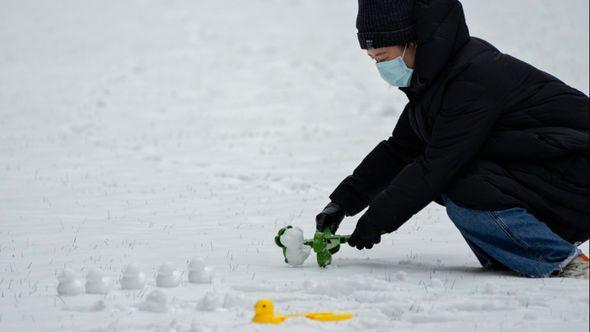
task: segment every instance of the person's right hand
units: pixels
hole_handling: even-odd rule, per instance
[[[321,232],[328,228],[334,235],[340,224],[344,218],[345,214],[344,210],[337,204],[331,201],[316,217],[316,229]]]

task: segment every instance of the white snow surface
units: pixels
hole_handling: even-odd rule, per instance
[[[404,95],[381,80],[371,60],[359,49],[355,34],[356,1],[318,0],[132,0],[122,1],[58,0],[54,1],[0,0],[0,273],[0,331],[497,331],[589,331],[589,280],[519,278],[505,273],[484,272],[442,208],[433,203],[370,251],[358,251],[345,245],[334,257],[333,265],[322,271],[311,258],[297,270],[286,265],[272,238],[286,224],[301,227],[309,238],[314,232],[314,217],[327,202],[327,196],[379,141],[389,136],[406,101]],[[464,7],[471,34],[488,40],[502,50],[545,70],[588,94],[588,0],[551,1],[547,0],[464,0]],[[66,268],[83,277],[94,267],[113,280],[118,280],[124,267],[137,261],[136,271],[146,271],[147,286],[139,290],[122,290],[117,282],[107,295],[57,296],[57,276]],[[346,311],[355,315],[350,321],[326,324],[296,317],[279,326],[252,325],[253,304],[261,298],[273,299],[277,312]],[[182,283],[177,287],[154,290],[158,265],[169,260],[185,274],[189,258],[197,256],[216,269],[216,278],[209,284]],[[352,233],[356,218],[346,219],[340,233]],[[588,254],[588,242],[580,247]]]

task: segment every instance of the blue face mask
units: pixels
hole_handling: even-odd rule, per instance
[[[403,59],[406,49],[405,47],[402,55],[395,58],[391,60],[376,63],[377,68],[382,78],[391,85],[398,87],[409,87],[411,79],[413,73],[413,69],[409,68],[405,63]]]

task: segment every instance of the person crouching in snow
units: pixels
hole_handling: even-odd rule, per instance
[[[486,41],[469,35],[461,3],[455,0],[359,0],[357,24],[359,44],[375,62],[382,78],[405,93],[409,101],[400,116],[391,136],[377,145],[362,161],[350,176],[346,177],[329,196],[331,201],[316,218],[316,228],[321,231],[329,227],[334,233],[345,216],[354,216],[369,206],[358,222],[348,244],[359,249],[369,249],[379,242],[382,234],[393,232],[412,216],[433,201],[445,206],[447,213],[485,269],[510,270],[528,277],[562,276],[567,277],[587,277],[589,264],[577,245],[589,239],[590,219],[590,138],[590,116],[588,96],[564,83],[555,77],[500,51]]]

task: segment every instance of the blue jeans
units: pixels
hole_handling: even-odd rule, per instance
[[[511,270],[519,274],[530,277],[547,277],[559,271],[581,252],[575,245],[563,239],[553,232],[542,222],[522,208],[513,208],[495,211],[476,210],[462,207],[455,204],[447,195],[441,195],[446,207],[447,214],[459,230],[484,268],[491,270]]]

